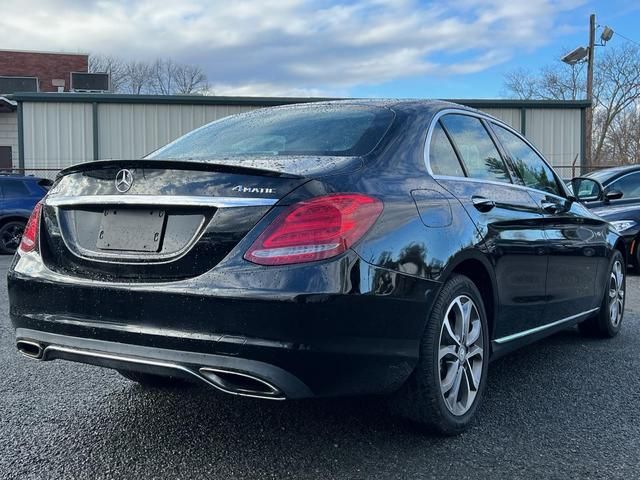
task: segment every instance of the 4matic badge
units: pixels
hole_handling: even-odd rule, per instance
[[[244,193],[258,193],[271,194],[275,194],[276,192],[274,188],[254,187],[248,186],[238,185],[234,187],[233,186],[232,191]]]

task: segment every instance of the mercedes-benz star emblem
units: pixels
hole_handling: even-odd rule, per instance
[[[134,179],[133,175],[131,171],[126,169],[122,169],[117,173],[115,181],[115,186],[119,193],[123,193],[127,192],[131,187],[133,185]]]

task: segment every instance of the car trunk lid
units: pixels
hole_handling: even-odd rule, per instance
[[[108,281],[164,281],[186,278],[204,273],[222,260],[271,208],[290,192],[307,181],[332,171],[359,167],[357,159],[290,158],[286,159],[255,159],[243,163],[238,160],[204,163],[151,160],[93,162],[64,169],[44,202],[41,242],[42,256],[49,268],[69,275]]]

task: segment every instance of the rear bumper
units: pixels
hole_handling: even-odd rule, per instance
[[[43,361],[62,359],[110,368],[129,370],[201,381],[227,393],[267,399],[303,398],[313,396],[308,387],[293,375],[280,368],[262,362],[236,357],[165,349],[54,334],[41,331],[18,328],[16,332],[16,341],[19,346],[25,342],[33,346],[38,346],[37,353],[28,352],[26,356]],[[240,387],[231,381],[225,380],[229,374],[238,374],[254,381],[250,384],[245,384]]]
[[[384,283],[384,294],[377,294],[375,288],[380,271],[354,257],[347,260],[359,264],[350,276],[349,292],[322,284],[322,291],[308,292],[315,279],[341,278],[335,270],[344,271],[346,266],[334,261],[295,272],[304,279],[305,292],[279,290],[270,292],[206,285],[213,279],[204,277],[168,285],[128,285],[72,280],[49,271],[38,262],[23,258],[8,278],[11,319],[18,339],[37,343],[44,349],[42,360],[63,359],[109,367],[193,378],[213,384],[201,369],[237,372],[273,386],[278,395],[251,395],[267,398],[288,398],[385,393],[398,389],[412,372],[418,359],[419,343],[428,313],[428,304],[440,284],[384,271],[385,278],[392,276],[395,289],[390,291],[388,282]],[[228,274],[230,284],[236,280]]]

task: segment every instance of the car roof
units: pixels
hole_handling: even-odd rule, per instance
[[[436,111],[449,108],[453,108],[467,111],[485,113],[467,106],[449,101],[434,99],[412,99],[390,98],[369,99],[365,98],[360,99],[356,98],[351,99],[337,100],[293,104],[280,106],[273,108],[284,109],[290,108],[297,109],[301,109],[325,106],[361,106],[382,107],[391,108],[395,110],[401,110],[414,111],[421,108],[432,111]]]
[[[583,176],[594,179],[601,183],[605,183],[610,181],[623,175],[629,173],[636,171],[640,171],[640,165],[630,165],[626,166],[614,167],[605,169],[597,170],[590,172]]]
[[[30,175],[26,175],[10,173],[5,173],[0,171],[0,181],[1,181],[5,179],[9,179],[25,181],[32,181],[37,182],[45,179],[43,179],[43,178]]]

